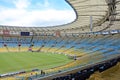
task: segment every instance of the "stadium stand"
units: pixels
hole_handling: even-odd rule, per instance
[[[60,38],[56,39],[53,37],[49,40],[49,38],[45,40],[40,39],[39,41],[35,41],[34,39],[34,44],[32,41],[32,47],[36,46],[34,45],[38,43],[40,44],[41,43],[45,43],[43,44],[38,46],[37,49],[41,48],[41,47],[43,48],[39,51],[43,51],[46,52],[46,51],[50,52],[50,50],[49,50],[52,46],[50,45],[55,45],[53,46],[57,48],[56,49],[55,51],[51,51],[51,52],[56,53],[60,53],[68,55],[73,57],[73,59],[75,55],[77,59],[76,61],[72,63],[72,62],[63,66],[58,67],[51,69],[45,70],[45,73],[57,72],[63,70],[69,69],[72,68],[76,67],[80,66],[79,67],[84,65],[85,66],[87,64],[95,63],[97,61],[103,61],[109,59],[113,58],[117,56],[119,56],[119,51],[120,47],[118,43],[119,43],[120,37],[119,39],[120,34],[108,35],[110,34],[106,35],[100,35],[102,34],[97,35],[85,35],[80,38],[78,37],[74,37],[74,41],[70,36],[70,39],[68,36],[66,40],[65,38],[59,42],[56,42],[60,40],[58,39]],[[28,51],[29,47],[30,47],[31,43],[28,44],[29,41],[29,38],[25,40],[28,41],[27,44],[25,44],[24,40],[21,45],[22,46],[25,48],[23,50],[22,47],[20,51]],[[10,48],[15,46],[15,48],[19,46],[17,45],[11,45],[11,43],[7,43],[10,41],[7,42],[6,40],[6,44],[8,49],[8,53],[9,52],[13,50]],[[67,54],[67,50],[69,51]],[[11,39],[14,40],[14,38]],[[5,47],[6,51],[7,51],[7,50]],[[71,41],[73,42],[68,42]],[[67,40],[69,39],[69,41]],[[15,51],[14,49],[13,51]],[[97,60],[95,61],[93,60]]]
[[[74,59],[74,61],[70,63],[64,65],[49,69],[43,70],[45,73],[44,75],[41,75],[40,71],[35,71],[28,73],[24,72],[23,74],[15,74],[14,77],[7,74],[8,75],[0,75],[0,80],[8,80],[25,79],[30,80],[28,79],[52,80],[50,79],[57,80],[109,80],[118,80],[120,79],[119,74],[120,76],[120,62],[119,64],[120,58],[120,14],[120,1],[118,0],[66,0],[71,6],[74,10],[77,16],[75,21],[71,23],[63,25],[43,28],[45,27],[21,27],[7,26],[1,25],[0,30],[9,30],[15,33],[13,34],[0,34],[0,52],[27,52],[25,51],[49,52],[68,55],[70,58]],[[21,37],[20,32],[26,32],[24,31],[28,31],[32,33],[32,35],[26,36],[22,36]],[[36,74],[37,72],[37,76],[36,78]],[[92,21],[92,23],[89,22]],[[32,73],[33,75],[30,74]]]

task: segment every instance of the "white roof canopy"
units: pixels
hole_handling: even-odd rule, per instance
[[[71,6],[74,10],[76,14],[76,20],[74,22],[67,24],[58,26],[48,27],[22,27],[6,26],[1,26],[0,29],[7,29],[11,30],[24,31],[44,31],[63,30],[74,29],[78,28],[78,29],[82,28],[84,29],[88,29],[90,24],[90,16],[92,16],[93,24],[94,27],[97,27],[98,30],[99,28],[100,26],[98,25],[104,24],[111,15],[115,15],[117,19],[120,19],[120,0],[66,0]],[[105,27],[103,26],[104,27],[99,29],[102,29]],[[116,7],[115,9],[113,8]],[[117,14],[112,14],[115,13]],[[120,29],[119,27],[118,29]]]

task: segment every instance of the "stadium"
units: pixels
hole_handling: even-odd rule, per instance
[[[120,0],[66,0],[66,4],[67,2],[73,9],[76,14],[76,18],[73,22],[66,24],[57,26],[39,27],[26,27],[20,26],[22,27],[0,25],[0,80],[120,80],[120,44]]]

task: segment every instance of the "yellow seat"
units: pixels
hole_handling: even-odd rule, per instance
[[[7,48],[5,47],[1,47],[0,50],[0,52],[8,52]]]

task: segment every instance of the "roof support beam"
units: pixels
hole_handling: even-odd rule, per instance
[[[89,15],[91,14],[87,15],[77,15],[80,16],[106,16],[104,15],[96,15],[98,14],[94,15]]]

